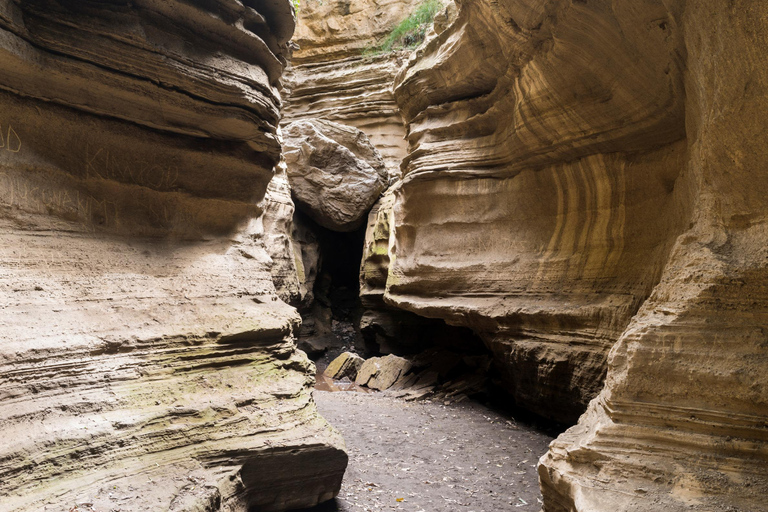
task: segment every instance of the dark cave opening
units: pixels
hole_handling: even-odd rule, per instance
[[[439,385],[446,389],[463,390],[450,396],[450,402],[465,393],[467,399],[479,402],[503,415],[511,417],[549,435],[559,434],[569,426],[545,418],[516,405],[514,399],[502,383],[502,376],[492,352],[478,335],[469,328],[449,325],[442,319],[428,318],[387,305],[380,299],[360,299],[360,269],[364,251],[366,224],[351,232],[336,232],[321,226],[297,208],[294,217],[294,225],[304,246],[314,245],[314,249],[308,251],[316,261],[316,274],[312,287],[312,299],[299,307],[303,322],[297,343],[318,365],[318,378],[330,362],[343,352],[350,351],[366,359],[391,354],[409,359],[414,363],[414,373],[440,372]],[[462,387],[458,385],[467,382],[473,383]]]
[[[313,359],[317,360],[329,351],[358,346],[359,337],[357,327],[362,311],[359,295],[359,270],[362,257],[365,237],[365,224],[351,232],[336,232],[321,226],[304,213],[297,209],[294,215],[294,230],[299,233],[304,245],[312,244],[314,249],[307,252],[306,247],[302,248],[302,253],[309,252],[316,261],[316,276],[311,284],[312,290],[311,299],[299,307],[303,322],[298,338],[299,347]],[[305,261],[305,268],[312,266]]]

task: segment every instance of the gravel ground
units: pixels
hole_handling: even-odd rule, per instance
[[[428,402],[407,402],[378,393],[330,392],[315,390],[315,399],[322,415],[341,432],[347,444],[350,460],[340,494],[336,500],[313,508],[313,512],[394,510],[413,512],[456,512],[539,511],[541,505],[536,468],[539,457],[544,454],[552,437],[476,403],[469,401],[448,405]]]

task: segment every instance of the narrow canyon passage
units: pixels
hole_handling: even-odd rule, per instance
[[[0,512],[510,512],[768,512],[768,1],[760,0],[0,0]]]

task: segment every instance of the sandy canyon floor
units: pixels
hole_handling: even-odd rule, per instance
[[[446,512],[450,511],[491,512],[507,510],[536,511],[542,506],[535,466],[540,456],[544,454],[552,437],[536,427],[495,411],[479,403],[468,401],[450,404],[427,402],[408,402],[377,393],[315,391],[314,395],[321,414],[342,433],[348,448],[350,460],[341,491],[336,500],[313,508],[313,512],[399,510],[411,512]]]

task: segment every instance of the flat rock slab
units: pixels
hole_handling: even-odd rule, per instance
[[[350,462],[339,496],[333,502],[314,508],[313,512],[381,510],[440,512],[473,511],[477,512],[522,511],[538,512],[541,507],[536,467],[539,456],[545,452],[552,438],[519,421],[515,421],[474,402],[465,402],[448,406],[427,402],[409,402],[376,394],[314,392],[319,412],[340,430],[348,448]]]
[[[406,359],[391,354],[384,357],[374,357],[365,361],[359,371],[356,380],[356,384],[366,386],[373,389],[382,390],[389,389],[399,378],[407,373],[412,368],[412,363]]]
[[[361,356],[350,352],[344,352],[332,361],[328,366],[324,372],[325,375],[333,379],[341,379],[345,377],[353,380],[357,378],[358,373],[365,361]]]

